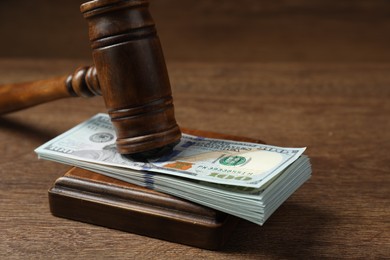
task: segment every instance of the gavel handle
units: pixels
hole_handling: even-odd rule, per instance
[[[42,80],[24,83],[10,84],[0,85],[0,115],[16,111],[54,100],[69,97],[90,97],[98,95],[101,95],[99,83],[95,67],[91,66],[92,67],[83,67],[78,69],[71,75]]]

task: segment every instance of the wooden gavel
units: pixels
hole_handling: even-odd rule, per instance
[[[0,86],[0,115],[61,98],[76,96],[87,97],[102,95],[112,122],[116,130],[117,136],[117,150],[122,154],[148,154],[164,149],[173,145],[180,139],[181,133],[174,116],[174,110],[169,79],[159,39],[156,33],[155,26],[148,9],[149,2],[145,0],[95,0],[81,4],[81,11],[88,22],[89,30],[89,37],[92,49],[94,66],[77,69],[74,73],[68,76],[26,83],[12,84]]]

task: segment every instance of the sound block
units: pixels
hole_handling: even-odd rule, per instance
[[[49,191],[49,203],[52,214],[56,216],[88,223],[151,237],[201,248],[213,250],[221,248],[238,222],[237,218],[222,212],[209,208],[172,196],[138,186],[82,169],[74,167],[67,172],[64,176],[57,179],[53,186]],[[261,142],[251,139],[194,130],[184,130],[182,131],[191,134],[216,138]]]

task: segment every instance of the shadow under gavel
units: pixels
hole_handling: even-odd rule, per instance
[[[67,97],[90,97],[98,95],[102,95],[112,122],[117,134],[117,150],[122,154],[142,155],[146,157],[152,156],[171,147],[179,141],[181,133],[175,119],[170,83],[160,42],[156,32],[155,26],[148,9],[148,1],[142,0],[94,0],[81,5],[81,11],[88,22],[89,30],[89,38],[91,43],[94,66],[77,69],[72,75],[26,83],[0,85],[0,115],[29,107],[46,102]]]

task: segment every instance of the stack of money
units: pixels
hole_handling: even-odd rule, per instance
[[[311,165],[308,157],[302,154],[306,148],[286,148],[260,144],[207,138],[183,134],[179,144],[174,147],[173,151],[159,158],[145,161],[138,161],[122,155],[116,151],[115,140],[115,131],[108,116],[104,114],[99,114],[39,147],[35,151],[40,158],[54,161],[90,170],[101,174],[182,198],[247,220],[262,225],[280,205],[304,183],[311,175]]]

